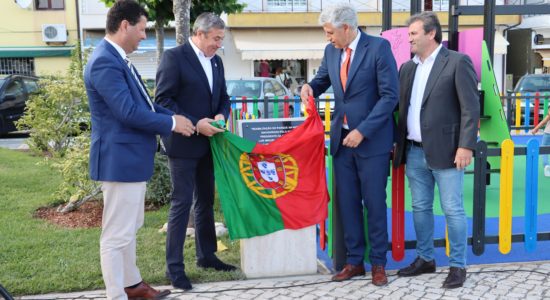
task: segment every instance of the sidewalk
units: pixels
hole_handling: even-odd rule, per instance
[[[214,299],[218,300],[239,299],[379,299],[534,299],[550,299],[550,261],[505,264],[477,265],[468,267],[468,275],[464,287],[452,290],[445,290],[440,287],[446,277],[448,268],[438,268],[436,273],[407,278],[397,277],[395,271],[388,271],[389,281],[387,286],[379,288],[371,284],[370,275],[343,282],[330,282],[330,275],[318,275],[221,282],[198,284],[193,284],[193,291],[185,292],[178,290],[173,290],[171,295],[164,299]],[[104,299],[105,295],[103,290],[76,293],[39,295],[18,297],[15,299]],[[168,289],[172,286],[160,286],[159,289]]]

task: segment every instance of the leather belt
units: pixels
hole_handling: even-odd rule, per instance
[[[418,142],[413,140],[408,140],[412,145],[417,147],[421,148],[423,147],[422,142]]]

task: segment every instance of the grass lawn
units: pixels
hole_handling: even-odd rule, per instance
[[[104,289],[100,268],[99,255],[99,228],[87,229],[66,229],[32,217],[33,213],[37,208],[53,203],[55,199],[51,196],[60,180],[59,176],[47,166],[40,164],[42,158],[11,150],[0,149],[0,283],[13,295],[26,295],[53,292],[64,292],[84,290]],[[138,265],[145,281],[155,284],[166,284],[170,283],[164,278],[165,266],[165,236],[157,231],[167,219],[168,206],[145,214],[145,223],[138,235]],[[196,268],[194,239],[187,239],[185,250],[186,271],[192,283],[241,279],[245,276],[240,271],[224,272],[207,271]],[[230,249],[217,254],[223,261],[236,265],[240,264],[238,240],[233,242],[224,236],[221,241]],[[221,214],[216,213],[217,220],[221,219]]]

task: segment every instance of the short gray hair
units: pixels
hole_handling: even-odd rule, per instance
[[[339,28],[346,24],[355,30],[358,26],[357,15],[355,8],[348,3],[341,3],[334,5],[327,8],[322,11],[319,17],[319,22],[322,26],[329,22],[333,26]]]
[[[225,22],[217,15],[210,12],[206,12],[199,15],[195,21],[193,25],[193,35],[197,35],[200,31],[206,33],[210,31],[210,29],[214,28],[219,29],[225,29]]]

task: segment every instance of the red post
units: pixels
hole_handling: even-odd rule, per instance
[[[397,168],[392,168],[392,256],[395,261],[401,261],[404,257],[404,204],[405,166],[403,164]]]
[[[284,118],[288,118],[289,116],[289,110],[290,112],[289,105],[289,98],[290,97],[286,96],[284,98],[284,109],[283,116]]]

